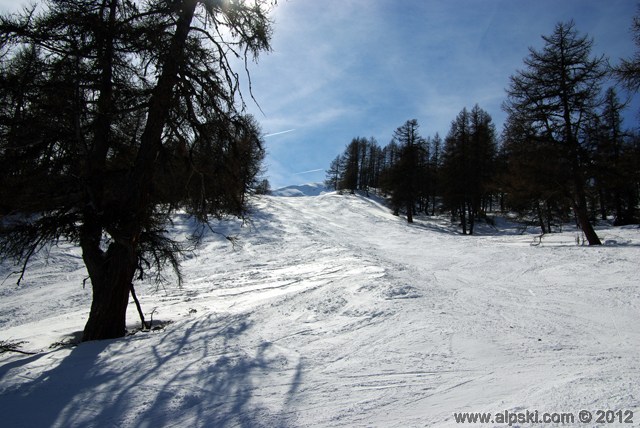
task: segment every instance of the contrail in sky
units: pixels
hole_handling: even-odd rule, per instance
[[[283,131],[282,131],[269,134],[263,136],[266,137],[264,138],[269,137],[279,135],[295,131],[295,129],[291,129]]]
[[[318,169],[316,169],[300,172],[293,174],[295,175],[299,175],[311,173],[315,172],[324,171],[324,169],[322,168]]]

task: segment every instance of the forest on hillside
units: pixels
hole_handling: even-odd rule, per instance
[[[601,243],[592,225],[599,220],[612,221],[614,225],[636,224],[640,218],[640,136],[634,129],[623,129],[622,115],[627,103],[620,90],[636,93],[640,87],[640,53],[612,66],[605,57],[592,56],[593,39],[579,32],[572,21],[557,24],[552,34],[543,37],[544,45],[539,51],[531,48],[523,68],[511,76],[503,109],[508,114],[503,130],[498,132],[490,114],[477,105],[470,109],[464,107],[453,120],[446,136],[422,136],[418,119],[410,119],[396,129],[390,142],[383,147],[373,138],[355,137],[331,163],[326,173],[325,185],[332,189],[351,192],[377,189],[387,196],[395,214],[404,213],[410,223],[416,213],[427,215],[448,212],[461,226],[463,234],[473,234],[476,221],[485,219],[487,213],[496,210],[516,213],[521,221],[539,226],[542,233],[552,232],[564,223],[574,219],[591,245]],[[636,45],[640,50],[640,17],[635,17],[633,29]]]

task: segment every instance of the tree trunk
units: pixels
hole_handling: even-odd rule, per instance
[[[407,222],[409,223],[413,223],[413,202],[408,202],[407,205]]]
[[[541,232],[543,235],[547,233],[547,230],[545,226],[545,218],[539,201],[536,201],[536,210],[539,221],[539,224],[541,228]]]
[[[601,186],[598,191],[599,195],[600,213],[601,219],[604,221],[608,220],[607,219],[607,210],[605,198],[606,198],[605,191],[604,191]]]
[[[548,234],[553,232],[553,227],[552,229],[553,223],[553,214],[552,207],[548,199],[545,203],[546,221]]]
[[[576,212],[576,216],[580,227],[584,233],[589,245],[600,245],[602,244],[600,240],[592,226],[589,220],[587,208],[586,203],[586,198],[582,191],[577,191],[576,199],[577,199],[574,203],[574,208]]]
[[[601,245],[601,241],[595,232],[589,220],[589,215],[586,200],[587,200],[584,185],[584,181],[579,159],[579,148],[577,142],[573,140],[572,134],[568,131],[568,140],[571,144],[570,151],[570,157],[572,164],[572,171],[574,186],[574,194],[572,198],[573,207],[575,212],[575,216],[579,226],[586,236],[589,245]]]
[[[93,296],[90,314],[83,335],[82,341],[107,339],[122,337],[126,334],[126,313],[131,285],[136,267],[136,255],[132,245],[124,245],[120,243],[112,243],[106,253],[99,254],[94,251],[83,252],[83,257],[88,268],[92,286]]]
[[[574,143],[572,150],[573,172],[575,198],[573,198],[573,203],[576,217],[580,226],[586,237],[589,245],[602,245],[601,242],[589,220],[588,210],[586,200],[587,200],[584,188],[584,180],[582,177],[582,172],[579,165],[578,156],[578,150],[577,143]]]
[[[133,211],[133,218],[129,221],[133,224],[141,221],[145,211],[149,208],[148,194],[152,186],[152,179],[155,167],[155,160],[162,147],[162,133],[166,124],[173,101],[173,91],[176,83],[179,70],[185,59],[185,46],[198,0],[182,0],[180,13],[172,40],[162,65],[162,70],[156,85],[151,94],[145,128],[141,137],[140,147],[135,161],[129,188],[129,197],[125,199],[124,206],[129,206]],[[136,231],[125,231],[129,234]]]
[[[615,206],[615,213],[614,225],[617,226],[626,224],[626,219],[623,213],[622,202],[622,198],[618,189],[617,188],[614,194]]]

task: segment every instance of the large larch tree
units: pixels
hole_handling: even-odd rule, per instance
[[[258,53],[269,50],[271,26],[267,1],[211,0],[189,0],[134,2],[119,0],[56,0],[16,15],[0,17],[1,60],[0,83],[0,163],[3,167],[0,186],[0,207],[3,217],[0,232],[0,252],[22,264],[22,276],[31,256],[46,245],[64,240],[79,244],[92,286],[93,300],[82,340],[122,337],[126,332],[126,310],[133,281],[152,269],[160,271],[166,266],[179,267],[181,244],[167,236],[166,226],[177,209],[185,209],[201,221],[227,214],[243,214],[246,193],[263,155],[260,131],[254,119],[242,113],[242,102],[238,106],[239,76],[233,64],[257,58]]]
[[[567,165],[570,179],[564,186],[565,197],[570,201],[577,219],[590,245],[601,245],[600,240],[590,222],[585,188],[588,178],[586,173],[589,163],[588,152],[581,137],[584,133],[590,116],[598,106],[600,100],[601,84],[607,73],[604,57],[591,57],[593,41],[586,36],[580,36],[573,22],[557,24],[552,35],[543,36],[544,46],[539,50],[530,47],[529,56],[524,60],[525,68],[512,76],[510,85],[507,90],[508,98],[504,105],[505,111],[510,115],[527,123],[521,128],[535,131],[537,137],[531,141],[542,141],[554,147],[549,155],[561,160]]]

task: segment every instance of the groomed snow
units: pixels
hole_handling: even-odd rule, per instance
[[[184,262],[184,287],[138,284],[137,291],[145,311],[166,328],[116,340],[85,343],[75,347],[49,345],[73,341],[85,324],[90,302],[90,287],[82,288],[85,273],[78,249],[67,246],[53,249],[48,259],[38,257],[21,288],[16,287],[14,274],[0,288],[0,340],[24,341],[22,348],[37,355],[0,354],[0,425],[8,427],[157,427],[456,426],[452,412],[498,412],[507,411],[574,412],[599,409],[634,410],[634,422],[640,425],[640,230],[635,227],[597,229],[606,244],[598,248],[576,245],[577,232],[569,231],[537,240],[534,233],[519,234],[505,224],[495,230],[485,227],[478,236],[459,236],[445,219],[420,219],[411,226],[374,200],[358,196],[327,193],[312,197],[289,198],[270,196],[257,199],[251,222],[232,221],[219,224],[218,231],[238,237],[233,245],[221,235],[209,234],[200,250]],[[132,330],[140,324],[133,303],[127,316]],[[189,227],[187,219],[177,218],[176,234]],[[0,269],[4,279],[14,267],[6,263]]]

